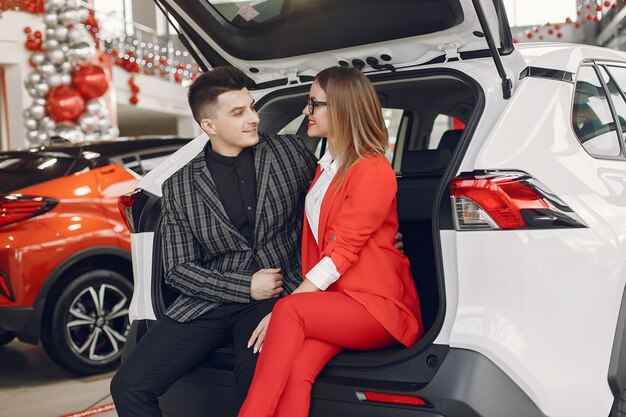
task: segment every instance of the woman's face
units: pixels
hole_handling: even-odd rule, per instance
[[[308,125],[307,135],[310,137],[328,137],[328,124],[329,126],[327,105],[323,104],[314,105],[312,108],[313,112],[310,112],[310,103],[321,102],[326,102],[327,100],[326,94],[316,81],[314,82],[311,87],[308,100],[309,101],[303,110],[303,114],[307,116],[308,120]]]

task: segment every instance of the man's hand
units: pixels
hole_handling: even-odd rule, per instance
[[[282,276],[279,268],[272,268],[270,269],[262,269],[256,272],[252,277],[251,282],[250,295],[253,300],[261,300],[276,297],[282,293],[283,289],[283,283]]]
[[[250,348],[254,344],[253,352],[256,353],[260,351],[262,347],[270,320],[272,314],[270,313],[264,317],[260,322],[257,327],[253,332],[251,337],[248,342],[247,347]]]
[[[402,239],[403,239],[403,235],[399,232],[397,232],[396,237],[396,242],[395,247],[402,252],[403,252],[403,247],[404,247]]]

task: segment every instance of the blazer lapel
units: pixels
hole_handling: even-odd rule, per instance
[[[206,205],[209,207],[211,214],[215,215],[230,232],[242,240],[247,242],[244,236],[239,233],[230,220],[227,215],[218,194],[217,189],[208,169],[203,151],[192,160],[194,176],[193,174],[194,183]]]
[[[255,242],[259,242],[263,231],[261,227],[261,218],[266,205],[266,201],[268,190],[268,183],[270,175],[271,164],[273,160],[272,153],[267,149],[267,145],[265,141],[261,141],[258,145],[254,147],[254,160],[256,176],[257,188],[255,222],[255,229],[254,234],[255,238]]]

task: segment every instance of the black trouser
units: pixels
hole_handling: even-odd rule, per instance
[[[189,322],[178,322],[166,317],[158,320],[135,347],[111,381],[111,392],[119,417],[161,417],[158,400],[176,381],[199,365],[216,349],[225,345],[232,340],[235,352],[235,387],[233,407],[233,415],[236,416],[245,398],[253,376],[258,355],[252,353],[252,349],[247,349],[247,342],[261,319],[271,311],[276,299],[269,299],[248,304],[234,303],[226,303],[217,307]]]

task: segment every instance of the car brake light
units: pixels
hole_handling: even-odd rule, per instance
[[[453,180],[450,187],[456,230],[465,230],[522,229],[530,227],[550,228],[555,227],[587,227],[570,209],[552,193],[545,191],[545,187],[526,174],[519,172],[486,172],[475,175],[462,175]]]
[[[131,192],[123,195],[118,198],[118,207],[128,229],[131,233],[135,233],[134,226],[133,212],[132,208],[136,197],[140,192],[139,190],[135,190]]]
[[[18,194],[10,194],[8,195],[0,195],[0,227],[21,221],[26,219],[40,215],[48,211],[58,204],[58,200],[51,198],[44,197],[26,196]]]
[[[409,395],[404,395],[394,394],[375,392],[366,391],[361,393],[359,391],[357,394],[357,398],[362,401],[370,401],[387,403],[418,406],[422,407],[426,406],[426,402],[421,398],[417,396]]]

